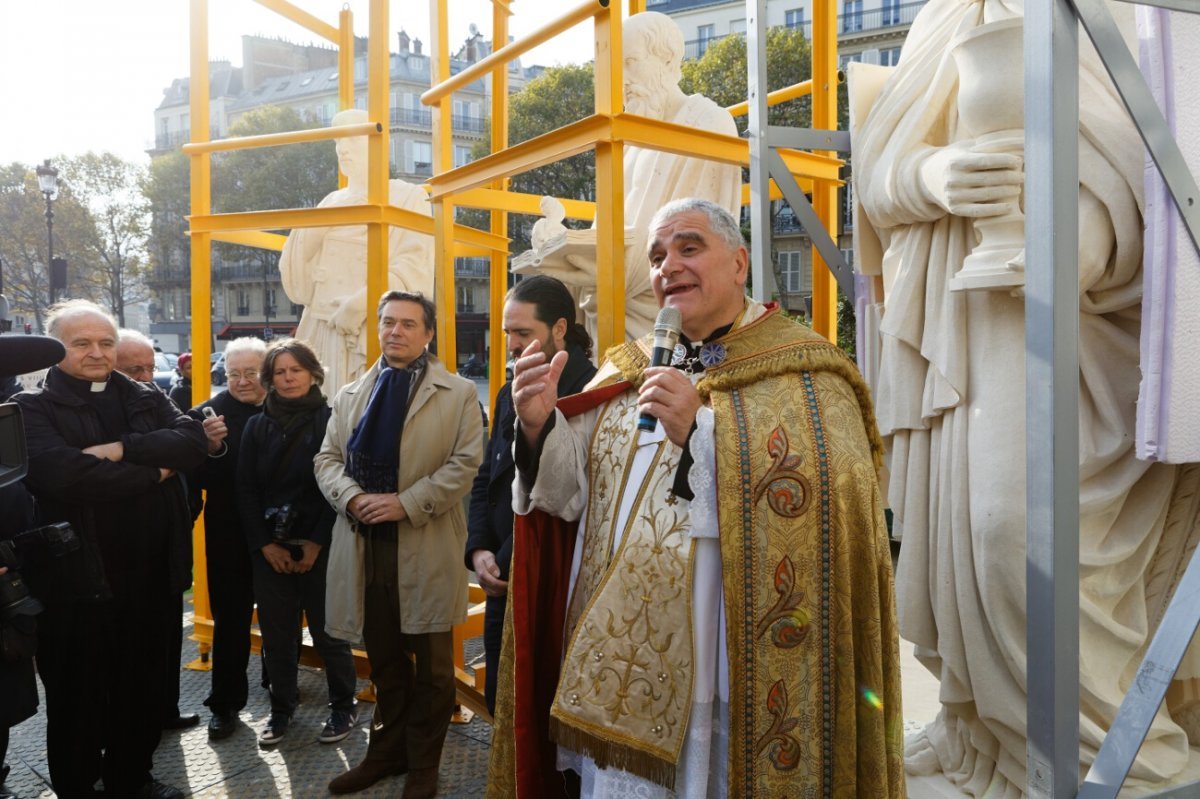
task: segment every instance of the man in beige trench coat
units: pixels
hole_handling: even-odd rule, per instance
[[[455,700],[451,626],[465,620],[467,601],[466,573],[460,566],[467,533],[462,499],[469,491],[482,456],[482,424],[474,384],[451,373],[425,349],[435,333],[435,306],[420,293],[389,291],[380,300],[378,314],[382,357],[365,375],[338,391],[323,447],[314,461],[318,483],[337,513],[329,559],[326,628],[332,636],[366,643],[377,700],[367,755],[363,761],[328,785],[335,795],[361,791],[390,775],[407,774],[403,799],[436,796],[440,755]]]

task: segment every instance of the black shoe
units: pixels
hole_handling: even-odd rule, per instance
[[[210,740],[218,740],[227,738],[235,732],[237,724],[238,718],[236,713],[227,713],[213,712],[207,727],[208,731],[208,736]]]
[[[174,718],[170,718],[164,721],[163,726],[163,730],[180,730],[196,726],[200,723],[200,718],[198,714],[193,713],[191,714],[179,714]]]
[[[145,783],[135,795],[135,799],[184,799],[184,793],[174,787],[153,779],[149,782]]]

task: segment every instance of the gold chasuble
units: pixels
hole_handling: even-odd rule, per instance
[[[867,388],[847,355],[820,337],[772,310],[721,337],[725,359],[707,368],[696,387],[714,413],[717,507],[729,675],[728,797],[903,797],[901,693],[891,560],[877,475],[881,451]],[[605,401],[593,429],[587,457],[587,507],[578,579],[565,609],[565,653],[550,713],[553,740],[605,767],[619,768],[671,788],[692,709],[692,547],[687,503],[670,492],[681,450],[664,438],[640,487],[626,484],[636,442],[636,391],[631,388]],[[534,798],[518,791],[511,772],[523,766],[506,743],[493,750],[490,797]],[[623,378],[636,387],[648,362],[648,340],[613,347],[606,356]],[[618,507],[626,491],[638,492],[615,553],[612,546]],[[507,625],[499,691],[511,691],[513,660]],[[505,738],[505,711],[513,706],[512,694],[499,698],[494,746]],[[516,538],[513,560],[530,556]]]

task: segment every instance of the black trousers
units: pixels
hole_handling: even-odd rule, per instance
[[[224,715],[236,713],[246,706],[248,694],[247,671],[251,649],[250,635],[254,605],[254,596],[251,557],[243,540],[222,547],[219,533],[206,530],[206,554],[210,610],[214,624],[212,652],[211,691],[205,703],[213,712]]]
[[[183,594],[172,594],[168,602],[170,607],[168,611],[176,621],[167,629],[168,641],[165,653],[165,673],[163,689],[163,723],[179,718],[180,713],[179,705],[180,691],[179,683],[182,655],[182,618],[184,605]]]
[[[452,631],[421,634],[402,634],[398,585],[397,544],[393,541],[368,539],[366,549],[363,634],[371,667],[371,677],[376,689],[377,701],[366,758],[417,769],[438,767],[456,696],[454,677]]]
[[[94,783],[102,776],[109,796],[130,796],[151,778],[152,759],[161,735],[161,714],[146,711],[163,707],[164,683],[170,624],[179,627],[181,618],[168,616],[174,609],[164,575],[150,575],[136,585],[125,585],[117,598],[101,603],[66,603],[49,606],[39,619],[38,669],[46,692],[48,772],[59,799],[91,796]]]
[[[507,595],[496,597],[487,597],[485,607],[483,640],[485,651],[485,699],[489,711],[494,717],[499,662],[502,645],[503,630],[507,599]]]
[[[356,673],[350,643],[330,637],[325,630],[325,597],[328,548],[323,548],[311,570],[304,574],[278,574],[260,554],[253,557],[255,595],[258,602],[258,616],[267,669],[270,675],[272,712],[292,716],[298,703],[297,672],[299,649],[297,633],[301,611],[305,614],[314,645],[324,662],[330,705],[333,710],[350,712],[355,704]]]

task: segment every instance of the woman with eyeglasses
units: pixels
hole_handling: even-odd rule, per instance
[[[323,366],[310,346],[298,339],[284,339],[270,346],[264,359],[260,381],[267,392],[263,412],[247,422],[238,464],[238,504],[251,555],[255,595],[271,691],[271,718],[259,737],[261,747],[277,745],[287,733],[298,702],[296,623],[304,612],[314,645],[324,662],[331,714],[318,740],[327,744],[345,739],[357,721],[355,702],[356,675],[350,645],[325,633],[325,598],[328,551],[335,514],[316,484],[312,461],[323,441],[331,411],[320,389],[324,378]]]

